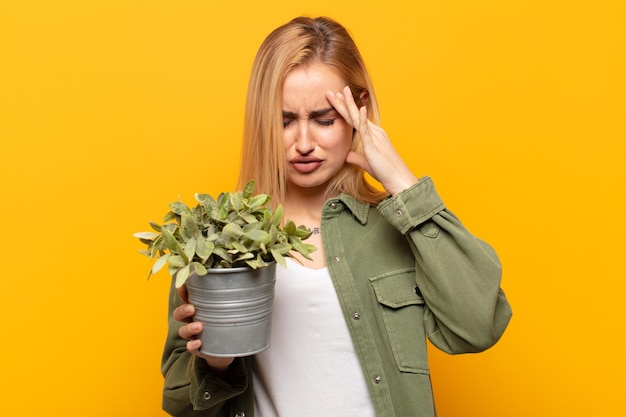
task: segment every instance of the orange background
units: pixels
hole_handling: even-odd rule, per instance
[[[141,247],[131,233],[146,230],[148,220],[159,220],[172,200],[191,201],[194,192],[214,193],[233,188],[238,170],[243,103],[249,70],[256,49],[269,30],[300,14],[327,14],[350,28],[369,65],[381,104],[383,126],[417,175],[432,175],[447,205],[478,235],[498,248],[504,267],[503,286],[514,308],[514,319],[499,345],[480,355],[449,356],[430,350],[437,406],[441,417],[564,416],[617,415],[626,412],[623,377],[624,285],[626,93],[626,4],[622,0],[436,1],[339,2],[335,0],[254,2],[134,0],[84,1],[23,0],[0,3],[1,242],[3,298],[0,308],[3,336],[0,348],[0,414],[24,416],[160,416],[160,355],[166,329],[167,274],[161,273],[146,282],[150,261],[136,253]]]

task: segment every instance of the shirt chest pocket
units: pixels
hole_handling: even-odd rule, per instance
[[[385,329],[398,367],[402,371],[407,372],[428,374],[428,364],[425,332],[423,319],[424,315],[424,298],[420,295],[415,282],[415,270],[409,269],[384,274],[369,278],[380,307]]]

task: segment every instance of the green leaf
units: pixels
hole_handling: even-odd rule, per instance
[[[273,246],[271,249],[271,253],[274,254],[275,252],[280,254],[283,255],[287,254],[291,249],[292,251],[292,245],[288,243],[284,242],[286,243],[281,243]]]
[[[267,249],[265,244],[264,243],[261,243],[260,247],[259,245],[259,248],[263,254],[267,254]]]
[[[229,253],[236,253],[241,252],[239,253],[244,253],[248,252],[248,248],[245,245],[238,241],[234,241],[232,242],[232,246],[236,251],[237,252],[232,252],[234,251],[230,250]]]
[[[278,230],[277,226],[273,225],[272,225],[269,232],[270,234],[270,243],[272,243],[277,242],[278,238]]]
[[[302,240],[304,240],[308,238],[312,235],[312,231],[307,230],[307,228],[303,225],[297,227],[295,231],[294,230],[293,235],[301,239]]]
[[[207,208],[213,207],[217,204],[215,200],[211,195],[207,194],[202,194],[196,193],[194,196],[196,201],[197,201]]]
[[[245,233],[245,237],[255,242],[269,244],[270,240],[270,235],[268,232],[261,230],[255,229],[257,230],[249,230],[251,231]]]
[[[270,199],[269,195],[264,194],[260,194],[251,198],[248,203],[248,206],[251,211],[257,210],[258,208],[262,207],[270,201]]]
[[[190,262],[193,259],[196,252],[196,239],[192,239],[188,241],[187,241],[184,246],[184,253]]]
[[[235,258],[233,262],[237,262],[255,258],[255,256],[253,253],[247,252],[249,253],[244,253],[239,256],[236,258]]]
[[[263,230],[267,230],[270,228],[271,222],[271,215],[269,210],[267,210],[263,212],[263,218],[261,223],[261,227]]]
[[[212,253],[214,247],[214,243],[208,240],[201,236],[196,236],[196,253],[202,261],[206,261]]]
[[[315,245],[311,244],[304,244],[304,248],[305,248],[301,254],[307,259],[311,260],[311,259],[308,255],[317,251],[317,247]]]
[[[186,266],[179,270],[177,274],[176,273],[175,287],[178,288],[182,287],[188,278],[190,274],[190,265],[186,265]]]
[[[151,247],[154,243],[156,241],[144,239],[141,238],[139,239],[141,243],[148,245],[148,247]]]
[[[229,208],[228,206],[230,197],[230,193],[222,193],[224,194],[220,194],[220,198],[218,198],[218,205],[217,209],[219,217],[219,219],[225,219],[228,217],[229,213]]]
[[[280,265],[285,268],[287,267],[285,259],[281,253],[273,248],[270,251],[275,261]]]
[[[155,222],[150,221],[149,224],[152,228],[154,230],[160,233],[161,231],[161,226]]]
[[[188,240],[195,236],[198,230],[195,218],[192,214],[188,213],[190,214],[185,214],[181,215],[181,234],[185,240]]]
[[[268,263],[263,260],[260,256],[258,256],[254,259],[245,261],[245,263],[249,266],[254,269],[256,269],[268,266]]]
[[[204,265],[198,262],[194,262],[190,265],[192,265],[195,273],[199,276],[203,276],[207,274],[207,270],[204,266]]]
[[[295,238],[290,238],[289,240],[294,250],[298,252],[307,259],[311,260],[311,258],[309,254],[315,251],[316,249],[317,248],[313,245],[304,244],[304,243],[299,240],[301,239]]]
[[[229,262],[233,259],[223,247],[215,247],[213,251],[213,255],[214,254],[225,260]]]
[[[288,234],[291,235],[295,234],[296,230],[296,228],[295,223],[291,220],[289,220],[285,225],[283,230]]]
[[[149,240],[152,241],[152,240],[160,235],[159,233],[149,232],[137,232],[139,233],[134,233],[133,236],[139,239]]]
[[[283,206],[279,205],[276,209],[274,213],[272,224],[278,227],[281,223],[283,219],[284,211]]]
[[[167,263],[168,259],[170,255],[166,254],[159,258],[157,260],[153,265],[151,270],[151,274],[155,274],[161,270]]]
[[[174,202],[169,204],[169,207],[173,213],[180,215],[187,214],[191,214],[191,211],[189,207],[185,204],[181,202]]]
[[[168,258],[169,265],[175,268],[181,268],[185,266],[186,264],[185,260],[180,256],[176,255],[170,255]]]
[[[243,213],[239,213],[240,218],[242,218],[246,223],[251,224],[257,223],[258,221],[257,217],[252,214],[245,212],[241,212]]]
[[[246,198],[250,198],[254,193],[255,187],[256,189],[256,182],[252,179],[246,183],[246,184],[243,191],[243,197]]]
[[[176,219],[176,215],[174,212],[170,211],[169,212],[165,214],[162,220],[163,223],[166,223]]]
[[[226,245],[230,245],[232,241],[237,240],[244,234],[240,226],[234,223],[230,223],[225,225],[222,231],[222,239]]]
[[[262,227],[262,223],[258,222],[253,222],[255,223],[251,223],[243,225],[242,230],[244,233],[245,234],[253,230],[264,230]]]
[[[170,228],[165,227],[162,229],[163,243],[163,247],[176,253],[180,251],[180,246],[177,240],[174,236],[173,234],[170,230]]]
[[[242,194],[239,192],[235,193],[230,194],[230,203],[234,209],[234,210],[238,212],[243,210],[244,208],[244,204]]]

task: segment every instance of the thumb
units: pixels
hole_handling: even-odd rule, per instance
[[[183,303],[188,303],[188,292],[185,284],[179,288],[178,289],[178,294]]]

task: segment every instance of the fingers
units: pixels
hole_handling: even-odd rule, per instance
[[[196,336],[202,332],[202,324],[199,322],[192,322],[193,316],[195,313],[195,309],[193,305],[189,304],[183,304],[173,310],[173,316],[175,320],[189,324],[181,326],[178,331],[179,337],[188,341],[186,346],[189,351],[197,354],[201,344],[200,340],[196,339]],[[181,297],[186,301],[186,289],[183,285],[179,291],[179,295],[181,295],[181,289],[184,289]]]
[[[198,322],[192,322],[192,318],[195,312],[194,306],[190,304],[183,304],[175,309],[173,312],[173,316],[175,320],[182,322],[188,323],[188,324],[181,326],[178,331],[179,336],[183,339],[188,340],[194,341],[195,337],[202,332],[202,324]]]
[[[359,120],[358,113],[358,109],[350,91],[348,87],[344,88],[344,93],[329,91],[327,93],[327,98],[330,103],[337,111],[351,126],[356,128]]]
[[[357,128],[362,140],[366,140],[370,138],[370,123],[367,117],[367,111],[366,107],[361,107],[359,110],[359,125]]]
[[[358,131],[362,138],[369,135],[370,131],[370,122],[367,116],[367,108],[363,106],[359,108],[356,103],[349,86],[344,87],[343,92],[335,92],[329,91],[327,94],[327,98],[331,104],[337,111],[352,127]]]
[[[221,375],[226,373],[230,365],[234,361],[234,357],[214,357],[201,353],[200,350],[202,343],[200,339],[196,338],[202,331],[202,324],[198,322],[193,322],[183,326],[179,330],[179,336],[184,339],[188,340],[186,344],[186,349],[192,354],[204,359],[209,367],[216,373]]]
[[[189,304],[183,304],[174,309],[173,314],[174,319],[178,321],[190,323],[194,314],[195,314],[195,309],[193,305]]]
[[[183,339],[188,340],[194,340],[202,331],[202,324],[199,322],[194,322],[181,326],[178,331],[179,336]]]
[[[201,340],[197,337],[203,331],[202,323],[191,321],[195,313],[195,309],[193,305],[187,303],[187,294],[186,287],[184,286],[178,291],[181,298],[185,303],[173,310],[173,316],[175,320],[187,323],[179,328],[178,334],[182,339],[187,340],[186,349],[191,353],[206,360],[207,364],[218,374],[225,373],[230,365],[234,361],[234,357],[223,358],[225,357],[212,357],[201,353],[200,350],[202,344]]]
[[[358,129],[362,126],[361,112],[355,101],[350,89],[347,85],[343,90],[343,92],[340,96],[344,101],[352,121],[352,126]]]

